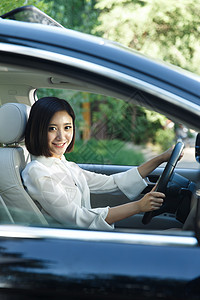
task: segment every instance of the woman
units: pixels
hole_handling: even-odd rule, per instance
[[[120,190],[131,200],[138,196],[147,185],[144,178],[157,167],[162,163],[168,161],[171,154],[172,148],[167,151],[145,163],[128,171],[121,173],[108,176],[83,170],[77,164],[67,161],[63,154],[72,150],[74,145],[75,137],[75,116],[73,110],[67,101],[53,97],[45,97],[37,101],[32,107],[26,129],[25,138],[25,143],[28,150],[32,155],[32,161],[27,165],[22,174],[23,181],[29,195],[40,205],[43,212],[49,215],[59,223],[66,225],[91,228],[94,229],[108,229],[113,228],[115,222],[131,216],[141,212],[150,211],[161,208],[165,194],[152,190],[139,200],[122,205],[110,208],[111,207],[92,209],[90,203],[90,193],[106,193]]]

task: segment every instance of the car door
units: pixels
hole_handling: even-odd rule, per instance
[[[156,232],[149,227],[142,227],[141,216],[124,224],[112,231],[94,231],[81,228],[62,228],[34,226],[0,225],[1,280],[0,295],[8,299],[28,299],[43,298],[54,299],[59,297],[77,299],[113,299],[161,299],[197,299],[199,295],[200,266],[199,261],[199,247],[194,231],[170,230],[160,230],[160,225],[168,222],[175,227],[179,226],[174,216],[160,216],[157,224],[152,225]],[[144,106],[157,112],[165,114],[169,120],[185,123],[194,130],[199,131],[199,82],[195,78],[140,56],[111,43],[74,32],[64,31],[12,21],[1,21],[0,36],[1,104],[12,101],[33,104],[42,93],[52,93],[56,90],[67,91],[69,97],[72,90],[75,94],[77,91],[93,93],[114,98],[136,105]],[[108,174],[124,171],[136,164],[110,164],[96,161],[90,162],[86,151],[87,161],[76,161],[84,168],[97,172]],[[116,204],[128,201],[121,193],[109,195],[94,195],[93,206],[108,202]],[[199,168],[182,168],[176,170],[183,176],[199,185]],[[162,166],[148,175],[149,189],[157,181],[163,170]],[[115,146],[116,152],[108,150],[113,157],[122,151],[118,142]],[[111,142],[115,132],[111,126]],[[85,106],[79,117],[87,110]],[[74,106],[80,108],[75,101]],[[79,154],[83,147],[77,150]]]

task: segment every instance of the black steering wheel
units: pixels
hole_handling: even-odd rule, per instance
[[[184,146],[185,145],[181,142],[178,142],[175,146],[173,150],[170,158],[157,184],[157,186],[155,190],[156,191],[160,192],[165,193],[167,186],[168,183],[173,173],[180,156],[183,150]],[[142,222],[144,224],[148,224],[154,216],[160,215],[161,214],[165,212],[167,212],[167,206],[168,208],[167,201],[168,200],[165,200],[162,206],[157,210],[152,211],[150,212],[146,212],[143,217]]]

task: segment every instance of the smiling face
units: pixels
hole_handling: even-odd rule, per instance
[[[70,144],[72,140],[73,136],[73,124],[72,117],[65,111],[57,111],[53,116],[50,121],[48,128],[48,133],[47,137],[48,141],[48,146],[52,157],[61,158],[61,157],[65,152],[67,148]]]

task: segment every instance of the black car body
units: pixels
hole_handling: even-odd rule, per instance
[[[153,219],[149,226],[144,226],[138,218],[130,219],[113,231],[96,231],[72,228],[63,228],[13,224],[1,224],[0,230],[0,299],[94,299],[164,299],[200,299],[200,249],[198,243],[198,223],[194,221],[193,230],[181,230],[182,224],[173,216],[164,214]],[[40,88],[79,90],[115,97],[151,108],[158,112],[163,113],[173,120],[184,123],[198,132],[200,128],[200,78],[196,75],[164,63],[151,59],[118,44],[63,28],[10,20],[1,18],[0,23],[0,105],[11,102],[19,102],[31,105],[36,100],[35,91]],[[178,168],[177,173],[194,184],[197,190],[200,182],[200,169],[196,168]],[[128,166],[93,165],[85,164],[83,168],[109,174],[126,170]],[[148,176],[148,180],[155,184],[163,170],[162,166]],[[125,201],[121,195],[104,195],[104,201],[111,198],[121,202]],[[179,229],[171,230],[174,226]],[[193,196],[198,197],[194,192]]]

